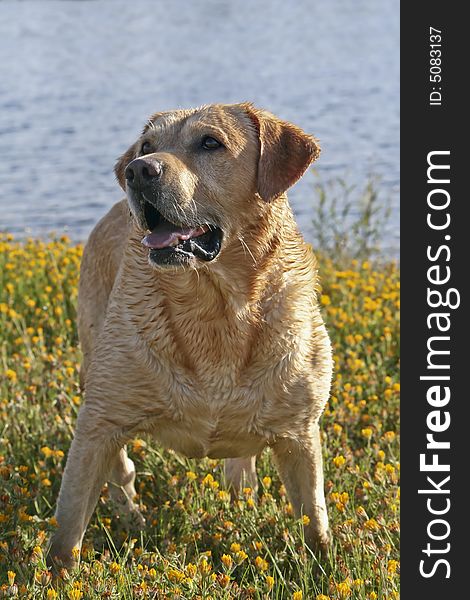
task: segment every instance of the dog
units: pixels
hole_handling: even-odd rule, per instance
[[[127,513],[144,523],[134,500],[135,468],[124,447],[136,435],[151,434],[164,446],[190,457],[224,458],[227,483],[235,491],[244,483],[256,487],[255,460],[265,447],[272,448],[275,463],[297,515],[309,516],[304,538],[313,549],[325,551],[330,539],[324,489],[319,420],[329,395],[332,373],[332,356],[329,338],[317,304],[318,282],[316,259],[298,230],[285,193],[320,154],[319,142],[294,125],[248,103],[207,105],[200,108],[157,113],[151,117],[137,141],[118,160],[114,173],[127,198],[114,205],[95,227],[85,247],[80,276],[78,322],[83,358],[81,373],[86,399],[80,410],[59,493],[56,512],[58,527],[52,539],[49,555],[52,564],[73,567],[87,525],[106,481],[114,498]]]

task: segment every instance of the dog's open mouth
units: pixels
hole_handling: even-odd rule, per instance
[[[151,261],[157,264],[177,264],[186,263],[194,257],[206,262],[214,260],[220,251],[223,234],[220,228],[213,225],[203,224],[197,226],[177,225],[169,221],[149,202],[145,201],[144,206],[144,216],[147,227],[150,232],[142,240],[142,244],[150,249],[149,256]]]

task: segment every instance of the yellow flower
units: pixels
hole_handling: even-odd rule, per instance
[[[44,455],[47,458],[53,455],[53,450],[46,446],[45,446],[41,448],[41,451]]]
[[[370,439],[371,438],[373,433],[372,429],[368,428],[363,428],[361,431],[362,436],[366,438],[366,439]]]
[[[268,489],[271,487],[272,481],[271,477],[267,476],[266,476],[262,479],[262,483],[265,488]]]
[[[377,531],[379,528],[380,530],[380,525],[378,523],[375,519],[371,518],[372,519],[368,519],[364,524],[365,527],[371,531]]]
[[[67,595],[70,600],[80,600],[83,596],[83,592],[80,590],[75,588],[70,590],[69,590]]]
[[[203,478],[202,483],[205,486],[210,486],[214,483],[214,479],[212,475],[212,474],[209,473]]]
[[[173,582],[178,583],[185,579],[185,575],[183,572],[176,569],[170,568],[168,571],[167,576],[168,574],[168,579]]]
[[[7,576],[9,585],[12,586],[13,586],[16,577],[16,573],[12,571],[7,571]]]
[[[237,563],[237,564],[241,564],[244,560],[248,558],[248,555],[242,550],[241,550],[235,553],[235,559]]]
[[[13,382],[15,382],[17,379],[17,375],[15,371],[11,369],[7,369],[5,373],[7,379],[8,379]]]
[[[294,592],[292,596],[292,600],[301,600],[303,599],[303,595],[302,591],[298,590],[299,591]]]
[[[192,471],[187,471],[186,474],[186,476],[189,481],[193,481],[197,479],[197,475]]]
[[[267,570],[269,566],[267,561],[258,555],[255,559],[255,565],[257,569],[261,572],[262,572]]]
[[[116,574],[117,573],[121,570],[121,566],[117,563],[116,562],[112,562],[109,566],[109,569],[112,574]]]
[[[351,594],[351,588],[348,582],[346,581],[335,585],[340,598],[348,598]]]
[[[397,572],[397,568],[399,567],[399,562],[395,560],[389,560],[387,567],[387,570],[389,574],[393,574]]]
[[[339,468],[345,464],[346,460],[343,455],[339,455],[334,458],[333,459],[333,464],[338,468]]]
[[[47,596],[47,600],[55,600],[58,596],[58,594],[54,589],[50,588],[52,589],[48,589],[46,596]]]
[[[236,553],[240,551],[241,549],[241,548],[240,544],[236,543],[232,543],[230,547],[230,551],[233,553]]]
[[[193,578],[196,576],[197,572],[197,567],[195,564],[189,563],[188,564],[186,567],[186,573],[188,577],[192,579]]]
[[[316,596],[316,600],[330,600],[330,597],[326,595],[322,594],[320,594]]]
[[[274,577],[268,575],[267,577],[266,575],[266,584],[268,591],[271,591],[273,589],[274,585],[275,582]]]
[[[199,572],[203,575],[207,575],[211,572],[212,568],[212,567],[208,561],[204,558],[203,558],[199,564],[199,568],[198,566]]]
[[[320,300],[322,305],[327,306],[331,304],[331,300],[329,296],[325,294],[322,295]]]
[[[231,556],[226,554],[223,554],[221,558],[221,560],[225,567],[226,567],[229,569],[231,568],[233,564],[233,560]]]
[[[302,523],[304,526],[308,526],[310,523],[310,517],[307,515],[303,515],[302,518]]]

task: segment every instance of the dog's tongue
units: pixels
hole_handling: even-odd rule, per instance
[[[153,231],[142,239],[142,244],[148,248],[159,249],[176,245],[181,241],[200,236],[207,232],[207,226],[200,226],[195,228],[185,227],[179,227],[167,221],[165,221],[153,229]]]

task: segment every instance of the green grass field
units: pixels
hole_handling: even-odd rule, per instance
[[[192,461],[163,450],[149,440],[135,440],[128,448],[138,470],[138,497],[148,525],[143,532],[127,531],[112,509],[105,489],[86,535],[80,568],[53,581],[44,563],[49,534],[54,528],[54,507],[81,397],[78,384],[80,354],[77,344],[76,317],[77,283],[82,247],[73,245],[65,238],[45,242],[30,240],[21,243],[4,234],[0,241],[0,597],[83,599],[87,598],[248,599],[397,599],[399,587],[398,541],[399,537],[399,272],[392,263],[375,268],[368,263],[354,260],[340,268],[328,259],[321,259],[322,302],[325,318],[333,342],[336,368],[330,400],[322,419],[326,491],[333,541],[329,557],[319,564],[302,542],[302,523],[293,517],[292,508],[266,451],[259,464],[260,489],[257,496],[248,488],[244,490],[233,504],[223,486],[221,460]]]

